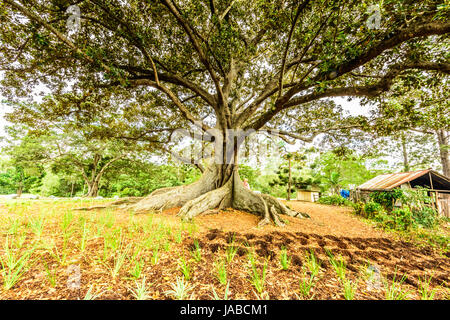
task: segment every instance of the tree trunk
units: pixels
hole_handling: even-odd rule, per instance
[[[401,139],[402,152],[403,160],[404,171],[407,172],[411,169],[410,168],[408,156],[406,144],[406,139],[404,135],[405,134],[402,134]]]
[[[437,135],[441,162],[442,166],[443,174],[448,177],[450,177],[450,158],[449,143],[450,145],[449,137],[449,133],[442,129],[436,131],[436,135]]]
[[[98,195],[98,183],[95,179],[93,182],[88,183],[88,193],[87,191],[86,197],[97,197]]]
[[[291,160],[289,157],[288,162],[289,162],[289,166],[288,183],[288,189],[287,198],[288,202],[290,200],[291,186]]]
[[[22,184],[20,184],[17,189],[17,197],[20,198],[22,194],[23,190],[23,188]]]
[[[160,212],[166,209],[177,207],[181,207],[178,215],[184,220],[189,220],[198,215],[216,213],[225,208],[232,208],[249,212],[261,217],[260,226],[272,222],[276,225],[283,225],[283,221],[278,215],[283,214],[299,217],[309,217],[305,214],[293,211],[289,209],[275,198],[269,195],[255,193],[245,187],[238,174],[238,151],[242,141],[233,137],[234,143],[230,143],[231,137],[221,141],[215,140],[215,146],[220,148],[215,148],[214,162],[208,166],[198,181],[188,185],[158,189],[142,200],[131,206],[135,213]]]

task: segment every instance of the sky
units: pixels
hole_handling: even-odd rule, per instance
[[[358,99],[354,99],[350,102],[345,98],[335,98],[334,101],[338,104],[342,105],[345,110],[349,111],[351,115],[362,115],[367,114],[368,110],[367,107],[361,106]],[[5,114],[11,111],[10,107],[3,103],[1,101],[6,99],[0,95],[0,136],[2,138],[5,134],[4,127],[9,124],[5,119]],[[35,92],[41,92],[43,88],[38,88]]]

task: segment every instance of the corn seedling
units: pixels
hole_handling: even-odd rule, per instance
[[[303,273],[303,277],[299,280],[299,286],[300,294],[302,299],[311,299],[315,296],[313,295],[315,294],[311,295],[311,291],[312,289],[315,285],[315,276],[311,274],[309,277],[306,273]]]
[[[169,290],[165,292],[166,295],[171,296],[176,299],[179,300],[184,300],[188,298],[189,293],[194,287],[190,285],[189,284],[185,279],[177,277],[176,279],[176,283],[172,283],[171,286],[172,290]]]
[[[21,224],[19,220],[17,219],[11,219],[10,217],[9,221],[10,223],[7,232],[7,234],[11,235],[15,235],[17,233],[19,228]]]
[[[86,247],[87,238],[89,231],[88,226],[87,228],[87,223],[88,222],[84,221],[82,229],[82,232],[80,242],[80,251],[83,252],[85,251]]]
[[[226,257],[227,263],[231,263],[235,256],[236,256],[238,249],[238,247],[234,246],[232,241],[232,244],[226,248]]]
[[[141,276],[144,264],[144,262],[142,258],[138,260],[134,260],[134,266],[130,273],[133,277],[137,279]]]
[[[190,235],[190,236],[194,237],[194,236],[197,231],[197,229],[198,229],[196,224],[193,221],[188,223],[188,232]]]
[[[112,277],[115,279],[119,274],[121,269],[124,264],[129,251],[130,246],[129,246],[123,250],[118,252],[118,253],[114,258],[114,263],[113,268],[110,268]]]
[[[290,266],[292,257],[288,257],[286,248],[284,246],[281,248],[280,255],[280,263],[282,270],[288,270]]]
[[[159,259],[159,244],[158,244],[154,246],[152,252],[152,256],[151,261],[153,265],[156,265]]]
[[[66,250],[63,249],[60,253],[57,246],[58,245],[54,244],[51,250],[50,252],[49,250],[50,255],[57,260],[60,265],[64,265],[66,264],[67,254]]]

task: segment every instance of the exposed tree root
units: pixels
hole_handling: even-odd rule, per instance
[[[156,190],[151,194],[131,207],[135,213],[143,213],[151,211],[163,211],[164,209],[183,206],[189,201],[197,198],[215,189],[215,185],[216,168],[211,165],[199,180],[189,185],[186,185],[175,187],[164,188]]]
[[[231,178],[225,185],[217,189],[208,192],[198,197],[187,202],[180,210],[178,214],[183,220],[190,220],[196,216],[206,213],[215,213],[215,211],[210,212],[212,209],[230,207],[231,203],[232,182]]]
[[[73,210],[88,211],[99,209],[103,209],[107,208],[112,207],[122,206],[139,202],[144,198],[140,197],[127,197],[129,198],[124,198],[105,205],[88,207],[76,208]]]
[[[175,207],[181,207],[178,215],[184,220],[190,220],[197,216],[207,214],[214,214],[225,208],[232,208],[248,212],[259,216],[261,219],[258,226],[262,226],[273,223],[278,226],[283,226],[285,222],[280,215],[287,215],[302,218],[309,218],[308,214],[297,212],[292,210],[272,196],[265,194],[256,193],[246,188],[240,178],[237,170],[235,169],[224,183],[221,182],[224,178],[219,166],[210,166],[198,181],[192,184],[188,185],[158,189],[146,197],[136,202],[129,206],[135,214],[153,212]],[[85,210],[98,209],[110,206],[123,205],[129,202],[121,199],[109,205],[83,209]],[[216,186],[222,184],[221,188]]]

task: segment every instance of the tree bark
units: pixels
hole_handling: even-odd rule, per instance
[[[98,195],[99,188],[98,181],[96,180],[90,183],[88,181],[88,191],[86,195],[86,197],[97,197]]]
[[[437,135],[441,162],[442,166],[443,174],[448,177],[450,177],[450,157],[449,144],[450,144],[448,132],[442,129],[436,131],[436,135]]]
[[[177,207],[181,207],[178,215],[184,220],[190,220],[198,215],[216,213],[225,208],[232,208],[249,212],[261,217],[260,225],[271,223],[278,225],[284,225],[281,214],[299,217],[310,217],[306,214],[292,211],[275,198],[269,195],[255,193],[245,187],[238,174],[238,151],[243,139],[225,138],[221,141],[215,140],[216,147],[222,145],[223,149],[217,148],[214,156],[215,161],[207,167],[199,180],[189,185],[159,189],[130,207],[136,213],[160,212],[166,209]],[[230,144],[234,139],[234,144]]]
[[[403,161],[404,171],[407,172],[411,169],[410,168],[408,156],[406,144],[406,139],[404,134],[402,134],[401,137],[401,141],[402,151]]]

